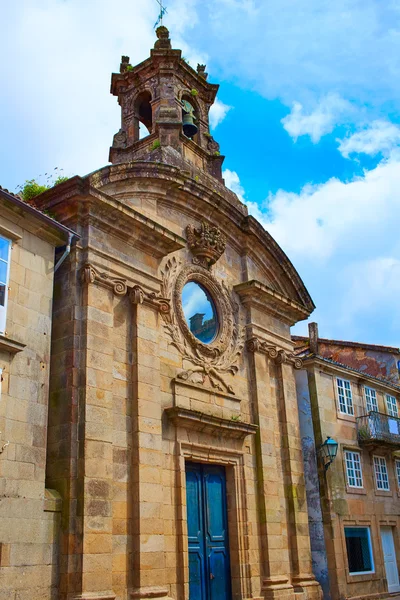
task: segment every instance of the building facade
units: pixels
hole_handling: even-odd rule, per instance
[[[61,498],[58,493],[45,487],[50,349],[55,248],[68,246],[74,234],[64,226],[25,203],[19,198],[0,188],[0,600],[56,599],[58,592],[58,533],[60,524]]]
[[[358,343],[319,339],[316,324],[310,325],[310,339],[295,336],[296,352],[302,359],[304,368],[296,373],[296,384],[298,397],[305,470],[314,572],[324,591],[324,597],[333,599],[358,597],[367,598],[384,597],[400,591],[398,568],[400,564],[400,424],[398,404],[400,396],[399,349]],[[336,459],[325,469],[318,451],[329,436],[339,444]]]
[[[111,164],[83,178],[77,176],[37,197],[37,207],[51,211],[61,223],[77,231],[81,238],[55,276],[46,484],[62,497],[58,591],[60,600],[119,600],[152,598],[171,600],[318,599],[321,593],[312,571],[304,474],[294,372],[302,363],[293,353],[290,326],[309,315],[314,306],[299,276],[282,250],[222,181],[220,146],[209,133],[208,114],[219,87],[208,82],[204,64],[192,69],[171,45],[167,29],[160,27],[151,57],[135,67],[123,56],[119,73],[112,76],[111,92],[118,98],[122,113],[121,127],[110,150]],[[143,125],[150,134],[141,139]]]

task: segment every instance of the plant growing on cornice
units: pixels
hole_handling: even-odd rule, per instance
[[[191,91],[191,95],[195,97],[196,96],[198,95],[198,89],[197,91],[194,87]]]
[[[186,64],[190,65],[190,62],[189,61],[186,57],[182,56],[181,58]]]
[[[220,156],[220,152],[218,151],[216,151],[212,154],[215,156]]]
[[[50,173],[52,174],[45,173],[44,177],[46,177],[46,183],[41,183],[35,179],[26,180],[24,184],[17,187],[17,191],[25,202],[26,202],[53,187],[66,181],[70,178],[60,174],[55,178],[56,173]],[[59,169],[55,166],[54,171],[58,171],[59,174],[63,169]],[[42,177],[40,174],[39,177]]]
[[[133,71],[133,66],[131,64],[127,64],[129,65],[126,65],[125,70],[125,72],[129,72]]]
[[[231,415],[231,420],[234,421],[239,421],[241,420],[241,416],[240,414],[238,415]]]
[[[21,196],[24,201],[28,201],[49,189],[49,186],[40,184],[34,179],[26,180],[23,186],[19,186]]]
[[[155,139],[150,149],[152,151],[157,149],[161,147],[161,143],[160,143],[159,139]]]

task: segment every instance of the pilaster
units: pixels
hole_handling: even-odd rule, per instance
[[[285,597],[292,597],[294,593],[304,593],[309,597],[320,598],[320,588],[312,572],[311,555],[308,526],[308,518],[299,428],[297,401],[293,368],[301,368],[302,364],[300,359],[292,354],[253,337],[247,342],[253,374],[253,388],[255,404],[255,410],[258,414],[259,434],[257,453],[259,480],[259,496],[261,519],[264,529],[265,540],[263,547],[264,577],[262,591],[264,598]],[[279,498],[285,498],[285,507],[279,504],[279,511],[270,511],[272,485],[271,476],[275,476],[275,488],[279,494]],[[280,542],[274,539],[271,525],[278,514],[281,522]],[[274,448],[271,444],[271,439],[277,441]],[[275,391],[272,382],[272,376],[275,381]],[[275,540],[278,544],[279,550],[275,548]],[[269,446],[265,445],[269,437]]]
[[[288,533],[286,519],[282,502],[284,495],[284,486],[280,469],[279,450],[275,444],[275,432],[279,425],[279,418],[276,401],[272,392],[273,384],[271,374],[273,366],[262,351],[258,340],[253,339],[247,342],[254,414],[253,421],[259,426],[255,437],[258,492],[258,504],[261,546],[261,594],[263,598],[293,598],[293,588],[289,580],[290,566],[290,558],[288,548]]]
[[[84,299],[82,313],[82,330],[84,334],[82,338],[86,352],[85,361],[85,374],[81,391],[81,400],[79,426],[80,438],[79,471],[82,490],[78,498],[78,508],[82,515],[82,575],[81,594],[73,596],[74,600],[115,600],[115,595],[112,590],[112,551],[113,547],[112,530],[113,424],[112,390],[113,374],[113,359],[112,336],[113,327],[114,295],[120,295],[127,291],[125,287],[91,285],[96,280],[93,273],[86,265],[82,272],[82,280],[84,287]]]
[[[134,389],[133,408],[133,505],[134,509],[133,522],[133,589],[130,594],[131,599],[160,598],[169,599],[169,589],[166,583],[166,574],[163,508],[164,497],[162,480],[163,466],[162,435],[162,409],[160,399],[161,380],[159,350],[159,317],[160,305],[149,300],[140,288],[136,287],[129,292],[132,304],[133,334],[133,385]],[[161,303],[165,311],[169,307]]]

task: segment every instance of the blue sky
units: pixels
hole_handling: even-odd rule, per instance
[[[220,84],[219,100],[213,112],[213,132],[225,156],[225,181],[243,200],[288,254],[318,306],[311,319],[318,321],[321,336],[399,346],[400,334],[400,149],[400,0],[169,0],[166,22],[175,48],[179,47],[193,66],[205,61],[210,81]],[[134,64],[146,58],[153,44],[157,5],[153,0],[43,0],[22,0],[2,6],[1,64],[0,125],[0,184],[13,190],[26,179],[35,178],[58,167],[67,175],[84,174],[107,164],[112,135],[119,129],[120,112],[115,99],[109,93],[110,73],[118,70],[121,54],[128,54]],[[295,333],[306,333],[306,322],[296,325]]]

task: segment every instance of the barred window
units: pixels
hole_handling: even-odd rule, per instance
[[[376,411],[377,413],[378,409],[376,391],[372,388],[365,386],[364,388],[366,403],[367,412]]]
[[[337,377],[337,386],[339,402],[339,408],[340,412],[350,415],[354,415],[354,411],[353,407],[352,398],[351,385],[349,381]]]
[[[373,457],[374,463],[375,477],[376,481],[376,485],[378,490],[386,490],[386,491],[390,490],[388,472],[385,457],[375,456]]]
[[[370,531],[369,527],[344,527],[349,569],[349,573],[353,575],[358,574],[374,572],[374,567],[371,542]]]
[[[363,487],[362,473],[361,466],[361,457],[359,452],[345,451],[346,472],[348,485],[351,487],[359,488]]]

